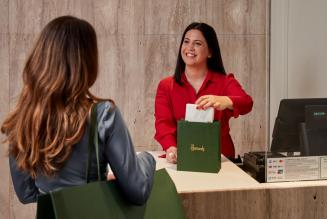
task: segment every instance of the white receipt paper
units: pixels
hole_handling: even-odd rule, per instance
[[[191,122],[197,122],[212,123],[214,119],[214,111],[213,107],[209,107],[209,108],[205,110],[195,108],[198,106],[195,104],[186,104],[186,111],[185,120]]]

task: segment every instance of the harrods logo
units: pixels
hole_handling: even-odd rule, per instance
[[[197,151],[201,152],[205,152],[205,148],[203,145],[197,146],[193,145],[195,144],[191,144],[190,148],[191,152],[196,152]]]

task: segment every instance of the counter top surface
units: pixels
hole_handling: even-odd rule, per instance
[[[176,171],[176,164],[171,164],[167,162],[165,158],[160,158],[158,157],[166,152],[163,151],[149,151],[155,158],[157,162],[156,169],[166,168],[167,171],[176,185],[176,188],[179,193],[184,193],[216,191],[245,190],[243,189],[266,189],[300,187],[327,186],[327,180],[305,181],[287,182],[265,183],[259,183],[240,168],[222,155],[221,159],[222,161],[221,166],[221,170],[217,173],[187,172],[189,171]]]
[[[247,174],[236,165],[223,156],[222,155],[222,159],[221,170],[217,173],[205,173],[199,172],[177,171],[176,168],[176,164],[171,164],[167,162],[165,158],[159,158],[160,154],[161,155],[165,153],[162,151],[157,151],[153,152],[150,152],[155,158],[157,162],[157,169],[166,168],[169,174],[175,183],[178,193],[198,192],[215,191],[224,190],[247,189],[256,188],[260,187],[260,183]]]

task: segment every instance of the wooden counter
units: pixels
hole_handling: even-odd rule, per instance
[[[229,218],[264,219],[269,218],[273,219],[278,218],[282,219],[287,218],[302,219],[320,219],[327,218],[327,180],[274,183],[259,183],[234,164],[222,156],[222,167],[218,174],[193,172],[177,171],[175,165],[167,163],[165,159],[157,157],[165,152],[151,152],[155,157],[157,161],[157,169],[166,168],[169,174],[173,180],[180,195],[188,218]]]

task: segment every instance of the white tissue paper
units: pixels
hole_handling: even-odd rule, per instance
[[[214,108],[212,107],[207,108],[209,109],[204,110],[200,109],[196,109],[197,105],[195,104],[186,104],[186,111],[185,120],[191,122],[199,122],[212,123],[214,119]]]

